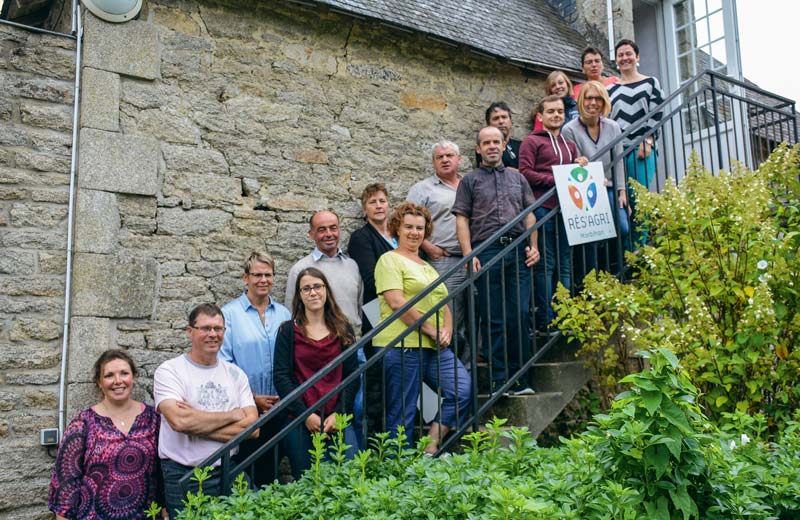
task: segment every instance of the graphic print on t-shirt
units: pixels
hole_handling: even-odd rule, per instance
[[[198,404],[200,408],[206,411],[226,411],[229,399],[227,388],[220,384],[216,384],[211,380],[200,386],[198,394]]]

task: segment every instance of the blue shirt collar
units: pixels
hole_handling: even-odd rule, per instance
[[[251,308],[256,309],[252,304],[247,295],[246,289],[239,298],[239,301],[245,311]],[[270,295],[269,299],[269,303],[267,309],[274,307],[274,299],[273,301]]]
[[[315,247],[311,254],[314,261],[319,261],[323,257],[328,257],[316,247]],[[336,255],[335,254],[333,258],[341,257],[344,258],[344,254],[340,247],[339,249],[338,247]]]

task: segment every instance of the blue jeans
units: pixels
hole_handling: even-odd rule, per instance
[[[352,426],[356,436],[356,448],[360,450],[365,447],[364,441],[365,435],[364,429],[365,425],[364,417],[365,411],[365,373],[359,377],[360,383],[358,391],[355,397]],[[359,367],[363,366],[366,362],[366,356],[362,347],[357,352]]]
[[[537,330],[544,330],[550,323],[555,315],[551,304],[555,286],[559,282],[567,288],[571,289],[571,249],[568,243],[567,234],[559,213],[541,226],[538,233],[538,243],[541,259],[534,267],[534,301],[536,308],[535,322]],[[533,211],[538,221],[551,211],[540,207]]]
[[[626,174],[629,179],[633,179],[644,186],[650,188],[654,180],[656,171],[657,153],[654,149],[648,158],[644,159],[637,158],[638,151],[634,150],[625,157],[625,162]],[[647,228],[641,225],[634,225],[631,235],[632,243],[630,250],[634,250],[646,244],[648,234]],[[633,220],[637,220],[636,209],[636,194],[629,186],[628,191],[628,198]]]
[[[163,479],[165,506],[171,519],[177,518],[178,511],[184,509],[183,502],[186,496],[180,486],[179,481],[186,473],[194,470],[194,467],[182,465],[170,459],[160,459]],[[217,466],[212,471],[209,479],[203,482],[203,491],[204,495],[213,496],[222,496],[228,492],[221,489],[221,467]],[[188,484],[188,491],[196,493],[199,487],[196,481],[190,480]]]
[[[629,226],[627,208],[619,208],[617,197],[615,197],[613,187],[608,187],[607,192],[612,210],[616,208],[618,215],[617,239],[611,239],[603,241],[593,242],[582,245],[582,259],[580,253],[576,254],[575,267],[577,271],[576,278],[581,279],[592,269],[604,269],[608,268],[604,259],[604,254],[605,248],[611,247],[609,254],[612,261],[615,257],[616,253],[616,244],[615,240],[621,240],[623,245],[627,243],[627,239],[629,232]]]
[[[393,436],[397,436],[397,426],[404,426],[410,446],[417,410],[417,402],[420,392],[420,379],[433,389],[441,391],[441,403],[439,412],[433,421],[449,427],[457,427],[467,420],[471,405],[471,381],[466,369],[450,348],[437,351],[431,348],[393,348],[385,355],[384,362],[386,374],[387,416],[387,425]]]
[[[310,468],[312,463],[312,457],[309,451],[313,449],[312,438],[311,434],[302,422],[284,437],[283,442],[290,460],[293,478],[298,481],[304,472]],[[344,431],[344,441],[351,447],[345,452],[347,459],[352,459],[358,451],[356,434],[353,426],[348,426]],[[325,460],[330,460],[330,451],[326,452]]]
[[[524,265],[526,241],[507,254],[485,272],[482,266],[477,282],[478,290],[478,307],[481,323],[481,345],[484,357],[491,357],[492,369],[492,382],[506,382],[530,358],[529,321],[530,299],[530,269]],[[493,244],[477,256],[484,266],[505,247],[498,244]],[[472,246],[477,248],[479,243]]]

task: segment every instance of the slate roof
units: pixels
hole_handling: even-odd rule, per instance
[[[317,4],[324,5],[334,10],[372,19],[470,47],[479,52],[534,68],[555,68],[573,71],[581,71],[580,54],[587,45],[586,40],[568,25],[545,0],[310,0]]]

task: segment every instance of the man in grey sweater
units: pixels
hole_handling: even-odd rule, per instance
[[[293,265],[288,273],[285,297],[285,304],[291,311],[295,292],[295,286],[298,273],[308,267],[315,267],[324,273],[338,304],[347,316],[355,331],[361,331],[361,312],[360,305],[363,288],[358,266],[355,261],[345,254],[339,247],[340,230],[338,216],[331,211],[324,210],[314,213],[310,220],[309,238],[316,244],[313,251]]]

